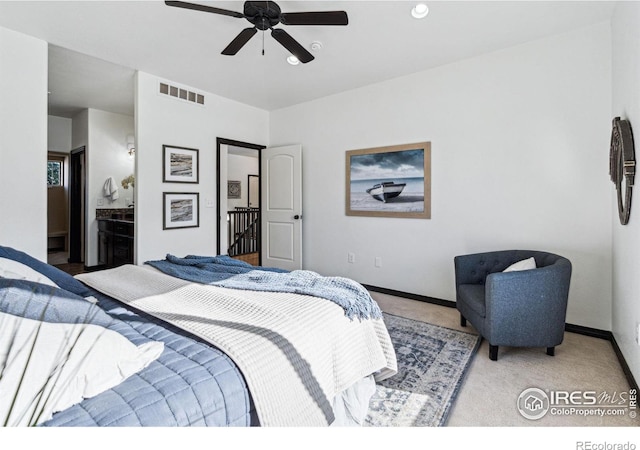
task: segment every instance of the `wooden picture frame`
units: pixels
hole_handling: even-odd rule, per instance
[[[416,143],[346,151],[346,197],[345,202],[347,216],[389,217],[431,219],[431,142]]]
[[[167,145],[163,145],[163,182],[186,183],[198,183],[199,175],[199,150],[197,149]]]
[[[171,229],[199,227],[199,193],[187,193],[163,192],[163,230]]]

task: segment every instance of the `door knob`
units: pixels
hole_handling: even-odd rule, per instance
[[[295,220],[299,220],[301,217],[302,216],[295,214],[297,215],[294,215],[293,219]]]

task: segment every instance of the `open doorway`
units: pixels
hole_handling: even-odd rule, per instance
[[[48,152],[47,171],[47,234],[48,263],[72,275],[85,271],[83,255],[84,244],[85,176],[85,146],[73,150],[69,153],[55,152]]]
[[[57,250],[55,264],[58,268],[73,274],[98,268],[101,245],[99,229],[99,220],[133,212],[134,195],[131,190],[120,191],[119,198],[104,195],[105,182],[112,179],[118,188],[135,170],[135,121],[135,70],[68,49],[50,44],[48,50],[48,149],[65,153],[68,163],[65,167],[65,174],[68,178],[66,189],[67,201],[66,228],[53,216],[63,208],[49,202],[48,212],[51,216],[48,231],[50,249]],[[53,195],[57,190],[49,187],[49,196]],[[127,185],[122,184],[122,189],[127,189]]]
[[[260,206],[261,202],[260,181],[261,151],[265,146],[236,141],[222,138],[217,138],[217,215],[218,219],[217,236],[217,254],[225,254],[256,266],[261,265],[261,235]]]

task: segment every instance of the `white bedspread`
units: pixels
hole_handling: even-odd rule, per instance
[[[326,426],[335,421],[331,403],[335,396],[366,376],[373,374],[377,381],[390,377],[397,372],[396,356],[387,329],[382,320],[351,321],[345,317],[343,309],[333,302],[305,295],[235,290],[193,283],[172,277],[146,266],[125,265],[114,269],[77,275],[76,278],[97,290],[136,308],[180,327],[206,340],[222,350],[238,365],[246,380],[262,426]]]

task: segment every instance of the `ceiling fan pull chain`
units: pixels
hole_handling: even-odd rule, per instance
[[[262,53],[263,57],[265,55],[265,51],[264,44],[265,40],[264,38],[265,34],[264,30],[262,30]]]

